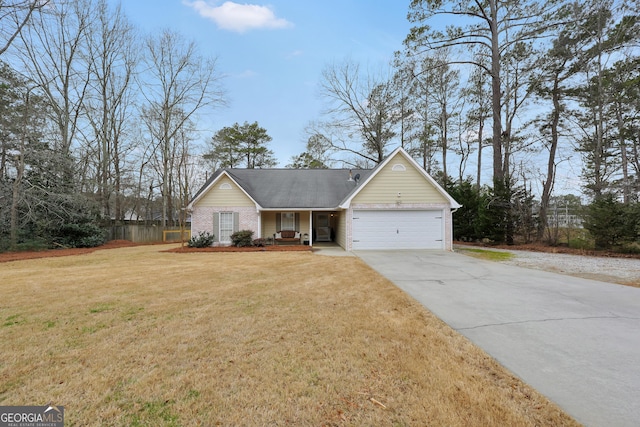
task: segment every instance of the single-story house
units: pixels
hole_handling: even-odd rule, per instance
[[[230,235],[237,230],[254,230],[254,238],[272,238],[293,235],[302,244],[312,245],[317,242],[334,242],[347,251],[370,249],[452,249],[452,212],[461,206],[421,167],[402,148],[398,148],[376,167],[370,170],[326,169],[222,169],[215,172],[195,195],[188,207],[192,212],[191,230],[193,237],[200,232],[209,232],[215,236],[215,245],[230,245]]]

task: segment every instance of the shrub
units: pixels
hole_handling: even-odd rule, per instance
[[[568,242],[568,247],[573,249],[590,250],[594,249],[594,247],[593,242],[587,239],[578,237],[576,238],[570,239]]]
[[[0,243],[0,252],[4,252],[8,250],[14,250],[18,252],[23,251],[40,251],[50,249],[50,245],[42,239],[34,238],[22,241],[16,244],[15,248],[10,248],[8,239],[6,242]]]
[[[70,223],[62,226],[58,231],[57,236],[53,241],[59,246],[75,248],[86,248],[99,246],[104,244],[106,240],[105,231],[100,227],[93,223]]]
[[[258,239],[253,240],[252,245],[258,247],[265,247],[266,245],[266,240],[262,238],[258,238]]]
[[[626,243],[622,245],[618,248],[618,252],[626,254],[640,254],[640,242],[633,242],[629,243]]]
[[[618,200],[616,194],[605,194],[595,200],[587,208],[585,217],[584,226],[594,238],[596,249],[618,249],[621,247],[625,247],[638,241],[640,237],[640,204],[636,203],[626,204]]]
[[[211,247],[214,241],[215,237],[214,235],[208,232],[201,232],[196,236],[192,236],[188,243],[187,242],[188,247],[199,248]]]
[[[253,236],[254,232],[251,230],[242,230],[235,232],[230,236],[233,246],[242,247],[248,247],[253,245]]]

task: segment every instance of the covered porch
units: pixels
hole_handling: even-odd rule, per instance
[[[267,239],[275,237],[276,233],[291,231],[299,232],[299,242],[289,242],[295,244],[304,244],[312,246],[318,243],[334,243],[344,248],[346,230],[344,217],[345,211],[337,210],[264,210],[260,212],[260,225],[261,237]]]

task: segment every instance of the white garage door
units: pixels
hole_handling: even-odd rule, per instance
[[[443,240],[443,224],[442,211],[416,210],[394,211],[354,210],[352,234],[353,238],[353,250],[372,249],[444,249]]]

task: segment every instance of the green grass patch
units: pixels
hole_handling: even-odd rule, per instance
[[[156,401],[140,403],[139,412],[132,415],[130,425],[133,427],[138,427],[154,425],[160,425],[170,427],[180,425],[178,417],[172,410],[173,401],[169,400],[165,401]]]
[[[50,329],[54,327],[55,327],[56,323],[55,321],[48,321],[44,322],[45,329]]]
[[[108,327],[109,326],[103,323],[99,323],[101,324],[83,326],[80,331],[85,334],[94,334],[99,331]]]
[[[15,314],[17,315],[12,315],[7,317],[4,322],[3,326],[6,327],[24,324],[27,321],[19,314]]]
[[[93,314],[98,313],[100,313],[111,310],[114,306],[114,304],[112,303],[104,303],[96,306],[90,309],[89,312]]]
[[[129,307],[122,312],[122,318],[128,321],[129,321],[133,320],[136,316],[144,311],[144,307]]]
[[[506,261],[515,257],[512,253],[492,250],[476,249],[475,248],[469,249],[466,248],[461,250],[462,252],[474,257],[486,260],[495,261]]]

